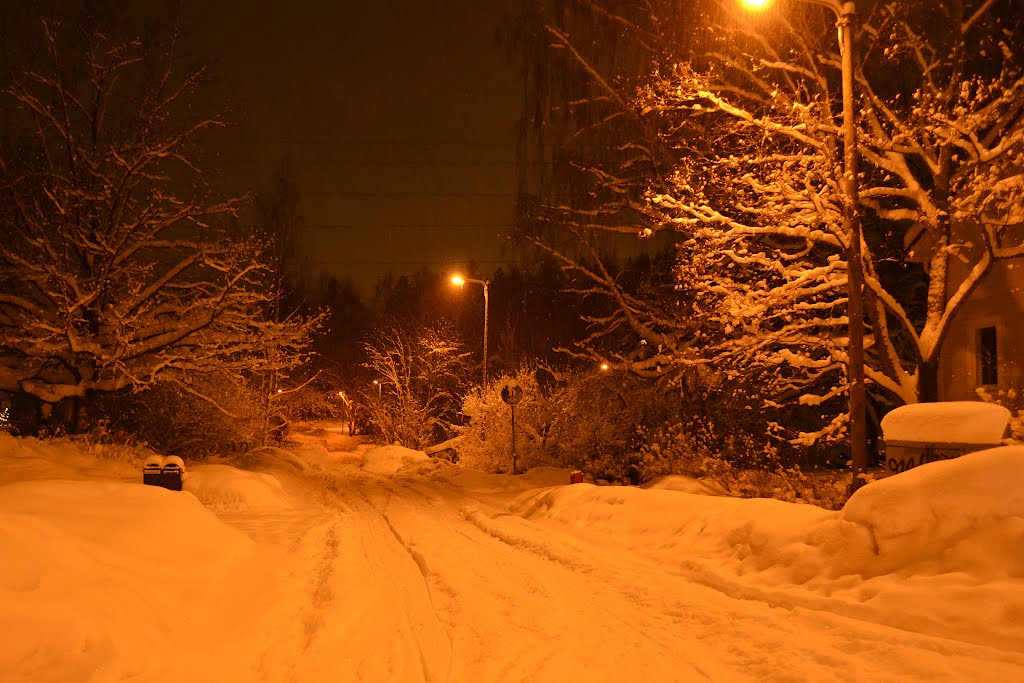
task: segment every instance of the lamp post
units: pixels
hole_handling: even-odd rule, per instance
[[[482,388],[486,388],[488,354],[488,327],[489,305],[489,280],[466,278],[459,275],[452,275],[451,282],[459,287],[463,287],[465,283],[473,283],[483,286],[484,302],[483,348],[482,379]]]
[[[378,397],[379,401],[381,400],[382,396],[382,384],[379,380],[374,379],[372,382],[378,389]]]
[[[864,363],[863,272],[862,262],[856,115],[854,99],[854,36],[856,25],[856,6],[854,0],[796,0],[826,7],[836,15],[841,60],[844,150],[843,187],[845,201],[843,209],[844,228],[848,237],[847,254],[848,286],[848,369],[849,434],[851,453],[851,493],[858,488],[860,475],[866,466],[866,411]],[[772,0],[742,0],[749,6],[761,8],[767,6]]]

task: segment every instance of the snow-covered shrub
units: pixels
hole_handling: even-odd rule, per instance
[[[639,427],[661,425],[677,413],[679,402],[678,393],[668,392],[657,384],[630,374],[595,372],[566,373],[552,397],[552,410],[556,418],[552,428],[552,443],[560,466],[583,470],[598,480],[640,483]]]
[[[451,435],[452,425],[457,419],[461,403],[460,398],[467,383],[467,355],[453,327],[445,321],[428,322],[394,319],[381,324],[364,344],[368,360],[364,365],[378,378],[379,388],[377,393],[369,391],[363,395],[365,415],[380,443],[391,444],[396,442],[408,448],[421,449],[445,440]]]
[[[515,407],[517,473],[533,467],[554,464],[551,440],[551,431],[556,417],[552,400],[545,393],[532,370],[524,368],[514,373],[501,375],[494,379],[483,392],[472,391],[463,399],[462,410],[467,422],[457,429],[462,438],[455,445],[459,465],[489,472],[511,472],[511,407],[502,400],[501,391],[508,382],[515,382],[523,392],[522,399]]]
[[[1009,428],[1008,443],[1019,443],[1024,442],[1024,394],[1018,388],[999,388],[993,389],[980,386],[975,392],[986,402],[1000,405],[1010,410],[1011,416],[1008,424]]]
[[[796,464],[786,465],[782,456],[774,444],[748,434],[736,433],[719,434],[712,422],[691,424],[673,423],[652,432],[642,431],[640,435],[646,444],[641,448],[641,478],[646,481],[663,475],[680,474],[711,481],[728,494],[743,497],[763,497],[814,504],[833,509],[840,507],[845,497],[845,484],[837,485],[838,478],[844,472],[827,470],[822,473],[809,473]]]
[[[338,417],[346,411],[346,404],[340,400],[335,390],[324,388],[311,384],[302,387],[292,392],[284,392],[277,408],[289,422],[299,420],[315,420]]]
[[[146,442],[157,453],[178,455],[189,458],[199,458],[215,454],[228,454],[247,450],[262,443],[261,431],[266,401],[262,393],[227,375],[213,375],[197,380],[196,385],[202,387],[202,394],[187,390],[173,383],[162,383],[139,393],[105,397],[96,404],[97,417],[105,421],[106,431]]]

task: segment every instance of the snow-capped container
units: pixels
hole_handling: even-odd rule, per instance
[[[185,474],[184,461],[178,456],[169,456],[149,455],[143,463],[143,484],[152,485],[178,491],[182,490],[182,485]]]
[[[162,485],[162,471],[164,460],[162,456],[153,454],[147,457],[144,462],[143,467],[143,483],[147,485],[154,485],[158,486]]]
[[[889,412],[880,422],[885,443],[885,469],[888,474],[896,474],[929,462],[951,458],[1000,445],[1008,430],[1010,411],[999,405],[977,401],[953,401],[904,405]]]
[[[166,456],[162,469],[163,482],[162,486],[169,489],[178,491],[182,490],[182,486],[185,475],[185,469],[183,460],[178,456]]]

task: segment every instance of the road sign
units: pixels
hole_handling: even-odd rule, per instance
[[[504,402],[512,406],[516,405],[522,400],[523,394],[522,388],[517,383],[509,382],[501,389],[501,396]]]

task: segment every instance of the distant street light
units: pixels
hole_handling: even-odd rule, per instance
[[[469,278],[465,278],[456,274],[451,276],[451,282],[461,288],[466,282],[482,285],[484,296],[484,314],[483,337],[482,388],[486,388],[488,353],[488,328],[489,306],[489,280],[485,280]]]
[[[375,379],[371,382],[378,388],[378,396],[379,400],[381,399],[382,395],[382,383]]]
[[[851,453],[851,493],[859,486],[858,478],[866,466],[866,411],[864,363],[863,272],[862,263],[856,113],[854,106],[854,79],[853,59],[856,22],[856,5],[852,0],[796,0],[802,2],[826,7],[836,15],[841,57],[844,146],[843,186],[846,203],[843,213],[844,224],[848,237],[847,257],[848,281],[848,369],[849,433]],[[743,0],[749,7],[762,8],[770,4],[772,0]]]

